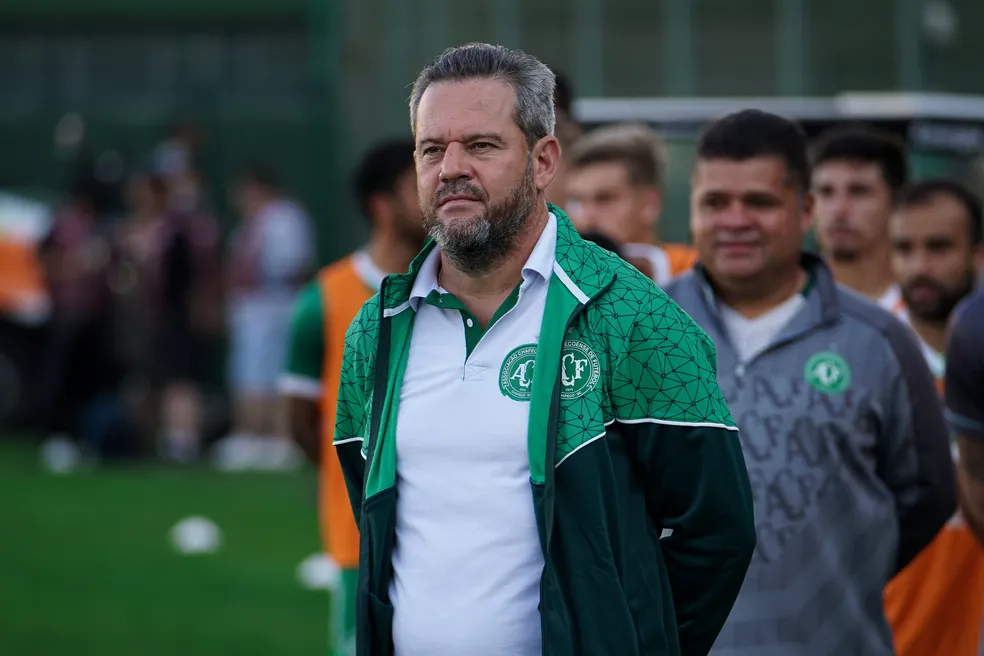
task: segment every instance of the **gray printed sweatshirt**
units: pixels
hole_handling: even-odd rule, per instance
[[[670,284],[665,291],[711,336],[717,348],[717,379],[736,422],[752,486],[757,546],[738,599],[711,653],[723,656],[879,656],[893,653],[891,634],[882,610],[883,586],[931,541],[956,508],[956,494],[946,426],[933,380],[913,334],[889,313],[836,284],[822,260],[804,253],[803,264],[811,276],[804,305],[763,353],[741,363],[718,313],[710,285],[701,266]]]

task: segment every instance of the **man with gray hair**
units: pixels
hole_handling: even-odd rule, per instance
[[[554,129],[554,75],[531,55],[497,46],[474,44],[448,50],[419,75],[410,100],[420,203],[431,239],[404,275],[390,275],[352,323],[347,334],[334,439],[360,529],[361,547],[357,601],[357,649],[360,656],[463,654],[478,656],[706,654],[731,609],[754,547],[750,486],[734,423],[715,382],[715,350],[702,331],[647,278],[609,252],[580,238],[563,212],[543,199],[561,157]]]

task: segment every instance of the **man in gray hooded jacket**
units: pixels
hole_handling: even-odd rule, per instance
[[[934,382],[916,342],[908,330],[883,309],[836,285],[823,261],[800,250],[811,223],[807,139],[798,125],[777,116],[749,109],[721,119],[702,133],[692,178],[691,225],[701,262],[694,271],[672,282],[665,291],[715,340],[718,382],[737,421],[753,492],[757,546],[739,598],[711,653],[724,655],[787,656],[831,654],[893,655],[891,631],[883,613],[882,594],[885,583],[929,543],[955,509],[955,489],[946,428]]]

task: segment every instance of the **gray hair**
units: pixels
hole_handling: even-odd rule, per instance
[[[410,100],[410,119],[412,132],[416,137],[416,121],[417,111],[423,94],[430,85],[441,82],[459,82],[475,79],[503,80],[512,84],[516,94],[516,109],[515,122],[525,136],[529,148],[545,136],[554,134],[555,127],[555,116],[554,95],[556,83],[554,73],[545,65],[534,57],[522,51],[507,48],[503,46],[478,43],[471,43],[446,50],[421,72],[414,83]]]

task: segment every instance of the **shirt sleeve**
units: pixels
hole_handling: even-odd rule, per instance
[[[286,366],[279,379],[278,386],[282,394],[301,398],[320,399],[322,392],[322,372],[325,351],[323,307],[320,287],[316,281],[310,283],[301,290],[295,302],[292,314]]]
[[[978,293],[962,308],[958,311],[956,320],[951,330],[946,353],[945,393],[946,407],[946,417],[953,431],[964,437],[984,441],[984,293]]]
[[[681,653],[708,653],[732,609],[753,554],[756,540],[751,489],[737,429],[716,381],[716,355],[710,338],[671,301],[656,296],[652,307],[644,307],[635,318],[626,350],[614,367],[611,392],[617,432],[622,436],[627,452],[641,474],[647,510],[656,527],[666,536],[660,542],[665,559],[677,619]]]

